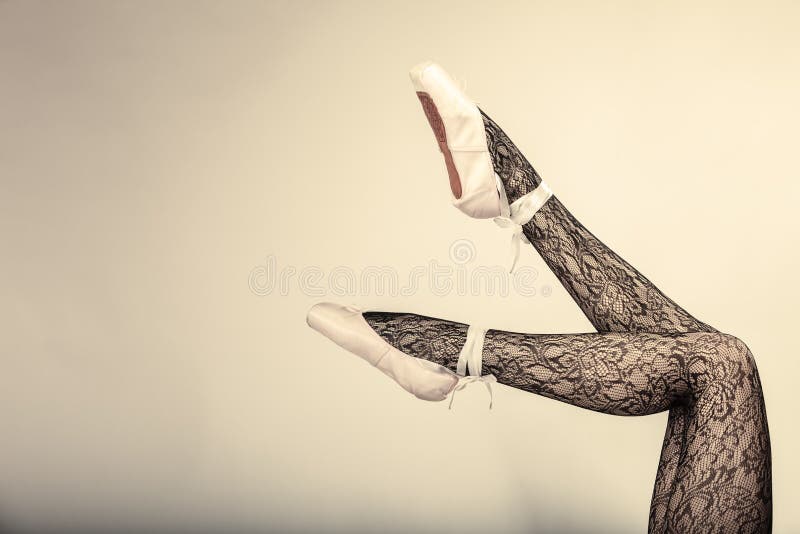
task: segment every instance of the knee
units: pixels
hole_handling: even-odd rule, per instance
[[[732,335],[720,333],[713,333],[694,347],[690,372],[698,386],[704,387],[711,383],[724,383],[732,385],[752,384],[758,380],[756,364],[752,353],[743,341]]]
[[[720,355],[720,359],[724,361],[729,367],[745,374],[752,374],[755,370],[755,362],[753,354],[744,342],[740,339],[732,335],[726,334],[720,334],[722,349]]]

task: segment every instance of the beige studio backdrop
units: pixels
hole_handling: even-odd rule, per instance
[[[584,224],[698,318],[745,340],[756,355],[765,389],[774,457],[775,532],[800,532],[798,396],[798,140],[800,77],[800,5],[795,2],[260,2],[36,1],[0,0],[0,325],[0,473],[0,517],[7,528],[136,528],[274,532],[644,532],[666,414],[640,418],[607,417],[499,385],[491,413],[483,387],[466,389],[453,407],[416,400],[375,370],[305,326],[305,311],[318,300],[331,300],[382,309],[410,311],[510,330],[537,332],[591,332],[587,321],[532,249],[522,252],[523,278],[486,276],[507,265],[509,236],[489,222],[470,220],[451,207],[444,164],[406,74],[411,65],[432,58],[466,82],[468,92],[510,134],[561,199]]]

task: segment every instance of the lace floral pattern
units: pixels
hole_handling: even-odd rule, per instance
[[[716,332],[712,327],[699,321],[666,296],[650,281],[583,227],[554,195],[523,229],[527,237],[596,329],[600,332],[646,332],[670,334],[692,332]],[[691,429],[691,412],[683,403],[671,407],[651,504],[649,532],[674,532],[670,518],[674,515],[673,494],[685,489],[686,481],[679,481],[680,468],[691,459],[685,455]],[[488,143],[495,170],[503,183],[510,202],[541,184],[541,177],[500,127],[482,111]],[[768,468],[761,483],[763,500],[760,504],[770,519],[759,528],[771,530],[771,472]],[[766,446],[759,451],[770,461],[769,435],[765,418],[762,433]],[[702,530],[705,524],[699,520],[697,528]]]
[[[529,334],[488,330],[483,351],[484,374],[494,374],[501,383],[573,405],[607,414],[637,416],[669,410],[669,418],[652,498],[649,527],[650,533],[753,533],[770,531],[772,513],[770,440],[760,380],[752,354],[738,338],[721,333],[691,316],[580,224],[556,197],[552,197],[524,228],[524,232],[598,332],[583,334]],[[388,342],[406,353],[441,364],[454,371],[468,325],[411,314],[368,312],[364,318]],[[542,179],[502,130],[487,115],[483,115],[491,157],[511,202],[533,190]]]

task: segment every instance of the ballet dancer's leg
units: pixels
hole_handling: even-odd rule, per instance
[[[760,382],[753,358],[746,346],[734,336],[713,332],[662,334],[643,333],[525,334],[489,330],[486,335],[483,351],[483,374],[494,374],[500,383],[591,410],[616,415],[648,415],[683,405],[687,410],[685,437],[686,443],[664,525],[664,532],[768,532],[771,519],[769,439]],[[368,312],[363,315],[387,341],[401,351],[454,369],[466,335],[467,325],[411,314]]]

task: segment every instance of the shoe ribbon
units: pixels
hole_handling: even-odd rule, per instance
[[[486,387],[490,397],[490,402],[489,409],[492,409],[493,403],[493,393],[491,384],[497,382],[496,377],[492,375],[481,376],[482,362],[482,354],[486,330],[470,325],[468,331],[465,343],[461,350],[457,364],[457,373],[460,377],[452,392],[449,407],[451,410],[456,392],[464,389],[469,385],[475,383],[483,383]]]
[[[502,228],[512,228],[511,245],[511,258],[509,272],[513,272],[519,257],[521,243],[531,244],[523,232],[523,225],[527,224],[552,195],[552,191],[543,180],[533,191],[517,199],[509,205],[504,186],[499,177],[495,174],[501,202],[501,215],[494,218],[494,222]]]

